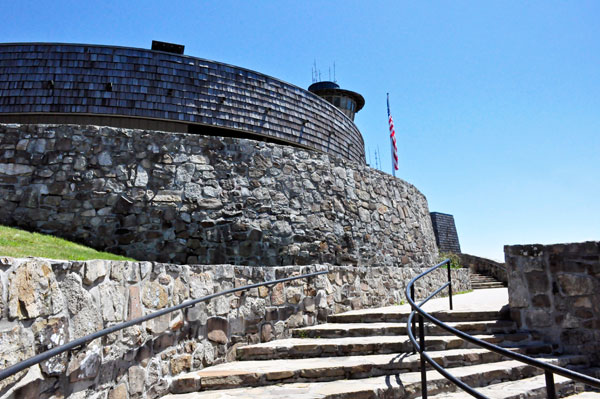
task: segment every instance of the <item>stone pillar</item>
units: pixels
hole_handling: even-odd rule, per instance
[[[592,362],[600,362],[600,241],[579,243],[550,245],[526,245],[504,246],[508,278],[509,302],[512,316],[520,328],[537,331],[547,340],[565,352],[572,353],[588,354]]]

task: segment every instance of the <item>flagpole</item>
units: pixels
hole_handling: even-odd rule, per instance
[[[391,135],[390,138],[390,145],[391,155],[392,169],[392,173],[393,177],[397,177],[395,175],[395,170],[394,153],[394,149]],[[388,114],[388,118],[390,118],[389,99],[389,93],[387,93],[387,100]]]
[[[396,178],[395,172],[398,168],[397,152],[396,145],[395,131],[391,115],[389,103],[389,93],[387,93],[387,103],[388,119],[390,134],[390,145],[391,153],[392,171],[392,175]]]

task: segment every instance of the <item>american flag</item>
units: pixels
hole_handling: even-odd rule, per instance
[[[390,134],[391,149],[392,163],[392,173],[395,178],[395,171],[398,170],[398,160],[396,140],[394,125],[392,117],[390,112],[389,99],[389,92],[387,95],[387,106],[388,118]]]

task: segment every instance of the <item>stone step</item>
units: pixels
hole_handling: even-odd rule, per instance
[[[478,289],[490,289],[505,288],[505,287],[502,283],[496,282],[493,282],[489,283],[474,283],[470,286],[473,290]]]
[[[492,279],[487,279],[485,280],[471,280],[472,285],[475,284],[502,284],[502,282]]]
[[[493,277],[485,276],[471,276],[470,279],[472,281],[499,281]]]
[[[388,322],[406,322],[411,311],[404,310],[399,306],[392,306],[384,308],[374,309],[356,310],[329,316],[328,323],[353,323]],[[510,316],[508,310],[504,311],[449,311],[437,311],[429,313],[434,317],[442,321],[447,322],[477,321],[496,320],[508,320]]]
[[[174,382],[171,386],[173,393],[162,398],[167,399],[238,399],[242,398],[253,399],[274,399],[284,398],[307,399],[355,399],[360,398],[387,399],[392,397],[415,398],[420,394],[420,372],[406,372],[399,374],[395,374],[347,380],[343,379],[325,382],[300,382],[269,385],[257,387],[239,387],[215,391],[180,393],[182,388],[201,388],[197,386],[193,387],[191,383],[200,383],[199,380],[192,379],[188,380],[188,384],[178,384]],[[542,370],[516,361],[509,360],[491,363],[457,367],[450,370],[454,376],[475,387],[488,385],[494,381],[511,380],[530,377],[542,374]],[[453,385],[436,371],[427,370],[428,390],[431,396],[447,390],[455,389]],[[562,366],[573,364],[581,364],[585,362],[585,358],[581,356],[563,356],[558,358],[548,357],[541,360]]]
[[[333,323],[306,327],[292,330],[292,336],[298,338],[331,338],[382,335],[407,335],[407,327],[406,323],[389,323]],[[450,326],[470,334],[496,334],[503,333],[505,334],[517,332],[516,324],[512,321],[508,320],[500,320],[498,321],[472,321],[466,322],[446,323]],[[440,327],[426,322],[425,330],[427,335],[447,335],[447,332]]]
[[[473,290],[484,289],[501,288],[504,288],[504,285],[501,283],[484,283],[482,284],[472,284],[472,288]]]
[[[600,398],[600,393],[598,392],[587,391],[583,392],[577,393],[573,395],[567,396],[567,398],[574,399],[596,399]]]
[[[391,354],[367,355],[359,355],[340,357],[332,357],[243,361],[224,363],[178,377],[173,378],[174,392],[216,389],[230,389],[241,385],[246,386],[261,386],[271,384],[305,381],[325,381],[339,379],[349,379],[362,378],[395,373],[402,371],[418,371],[420,364],[419,355],[406,353],[402,354],[395,353]],[[502,356],[484,349],[455,349],[446,351],[430,352],[432,358],[446,367],[455,367],[488,362],[495,362],[505,360]],[[524,352],[520,349],[515,349],[519,354]]]
[[[494,384],[478,388],[477,391],[491,399],[520,399],[524,397],[524,393],[527,393],[526,399],[538,399],[547,398],[546,384],[544,373],[536,376],[513,381],[508,381]],[[568,378],[555,374],[554,379],[556,393],[558,397],[568,397],[583,389],[582,385]],[[470,396],[458,388],[456,392],[441,393],[430,397],[432,399],[461,399]]]
[[[412,352],[413,346],[406,335],[400,336],[379,336],[335,338],[290,338],[252,345],[244,346],[237,349],[237,360],[262,360],[292,358],[322,357]],[[509,347],[523,347],[526,354],[552,353],[552,346],[538,341],[530,333],[513,333],[515,334],[475,335],[476,338],[502,346]],[[478,347],[455,336],[437,336],[426,338],[426,347],[430,350],[442,350]]]
[[[501,282],[472,282],[472,287],[475,286],[485,287],[490,288],[503,288],[504,286],[505,285]]]

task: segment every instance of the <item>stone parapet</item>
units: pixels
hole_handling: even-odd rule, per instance
[[[63,397],[68,398],[101,397],[111,390],[127,398],[156,398],[168,392],[173,376],[234,358],[239,345],[289,337],[292,329],[324,322],[329,315],[349,310],[389,305],[403,301],[406,282],[425,269],[320,265],[271,267],[258,267],[223,265],[181,265],[157,263],[94,260],[85,262],[36,259],[0,258],[0,343],[0,365],[4,368],[28,357],[110,326],[168,307],[235,287],[329,269],[328,274],[305,280],[298,280],[215,298],[207,302],[111,334],[74,351],[60,355],[45,362],[3,383],[0,390],[13,389],[18,397]],[[446,270],[438,270],[419,281],[415,291],[419,298],[446,281]],[[456,269],[452,271],[454,292],[469,290],[470,286],[467,269]],[[14,388],[19,379],[23,386]]]
[[[521,328],[537,331],[563,351],[588,355],[593,363],[600,364],[600,242],[595,242],[549,245],[526,245],[504,246],[508,277],[509,302],[513,318]]]
[[[177,263],[268,265],[327,263],[343,265],[394,266],[419,267],[434,264],[437,251],[426,199],[413,185],[362,164],[317,152],[253,140],[92,126],[64,125],[0,125],[0,223],[52,234],[141,260]]]
[[[488,259],[468,254],[462,253],[459,256],[461,265],[470,269],[470,271],[494,277],[496,279],[506,284],[508,282],[508,278],[505,264]]]

